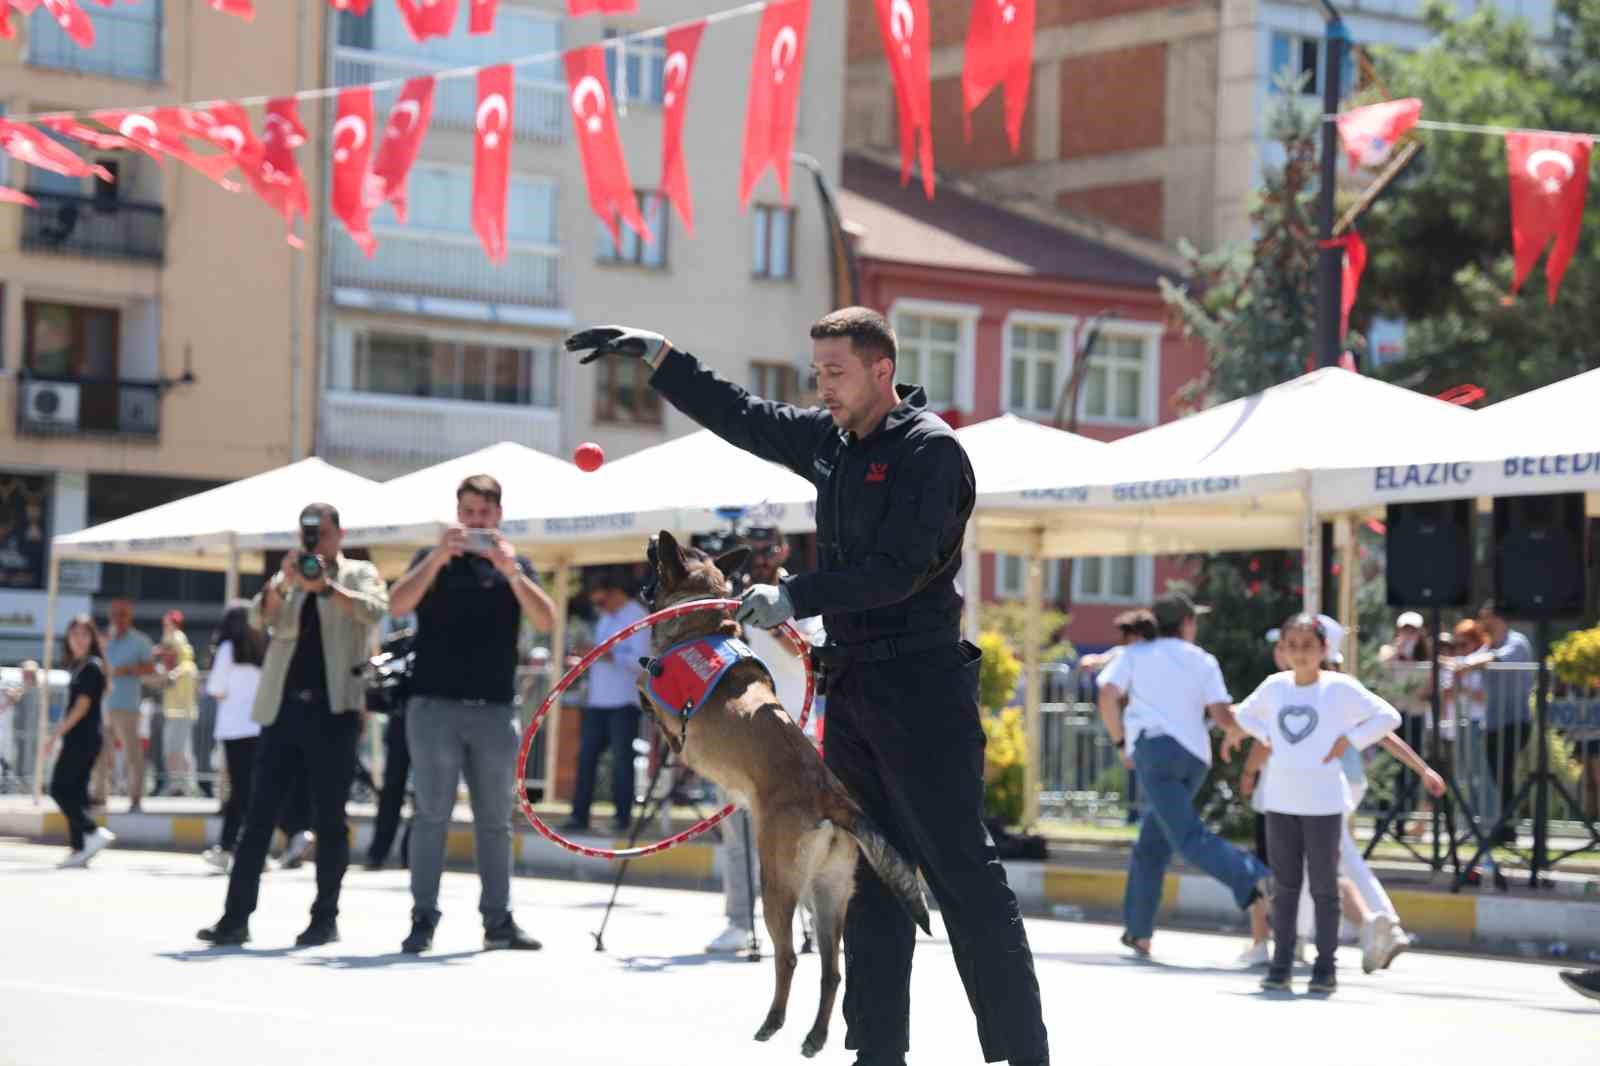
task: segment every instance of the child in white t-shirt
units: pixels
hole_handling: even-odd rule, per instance
[[[1272,748],[1266,773],[1257,787],[1267,818],[1268,852],[1278,888],[1272,905],[1275,951],[1263,989],[1287,990],[1294,954],[1301,882],[1308,872],[1315,916],[1317,954],[1309,991],[1327,994],[1336,989],[1335,962],[1340,919],[1338,877],[1340,841],[1344,817],[1354,806],[1354,796],[1340,760],[1348,750],[1366,748],[1394,730],[1401,722],[1400,712],[1349,676],[1321,669],[1327,651],[1326,632],[1316,616],[1298,615],[1282,626],[1281,647],[1290,669],[1267,678],[1234,712],[1236,724],[1224,744],[1224,758],[1249,734]]]

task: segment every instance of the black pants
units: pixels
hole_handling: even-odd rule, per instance
[[[95,831],[99,827],[89,813],[89,786],[94,767],[102,747],[102,739],[97,736],[81,740],[70,736],[64,741],[56,761],[51,780],[50,795],[60,808],[67,821],[70,844],[73,851],[83,850],[86,835]]]
[[[584,824],[588,823],[600,757],[609,746],[612,753],[612,791],[615,808],[614,825],[625,829],[630,821],[635,788],[633,741],[638,737],[640,709],[637,705],[618,707],[587,707],[583,709],[578,770],[573,803],[573,820]]]
[[[310,788],[312,820],[317,836],[317,893],[311,911],[314,920],[331,920],[337,916],[341,883],[348,863],[348,831],[345,819],[345,805],[352,781],[361,716],[356,712],[332,714],[325,704],[305,704],[292,696],[284,696],[277,720],[262,731],[249,812],[236,852],[229,883],[223,923],[229,927],[244,924],[257,906],[261,876],[272,834],[294,782],[296,765],[302,763]]]
[[[1512,806],[1516,791],[1516,766],[1518,758],[1532,736],[1532,723],[1508,724],[1484,733],[1485,751],[1490,776],[1496,784],[1500,800],[1500,818],[1515,818]]]
[[[218,847],[225,852],[234,851],[248,809],[253,788],[255,766],[260,746],[259,737],[246,737],[222,741],[230,785],[228,797],[223,806],[223,823]]]
[[[1287,972],[1293,966],[1302,882],[1309,870],[1310,894],[1313,903],[1316,956],[1312,971],[1316,974],[1334,973],[1340,921],[1338,871],[1343,815],[1295,815],[1270,812],[1266,815],[1268,843],[1277,890],[1272,903],[1272,926],[1275,943],[1272,969]]]
[[[277,827],[286,835],[291,837],[312,828],[312,813],[311,790],[304,758],[292,758],[286,770],[287,785],[282,805],[278,815]]]
[[[407,740],[406,721],[403,714],[390,713],[385,730],[384,741],[386,754],[383,781],[374,826],[374,833],[368,855],[369,862],[380,863],[385,860],[391,848],[398,829],[411,762]]]
[[[1032,957],[1019,908],[983,819],[985,741],[977,701],[980,652],[968,642],[883,662],[830,667],[825,760],[891,844],[922,871],[937,900],[977,1027],[986,1062],[1047,1063],[1048,1045]],[[849,905],[844,934],[846,1048],[893,1057],[909,1050],[910,982],[916,928],[904,909],[864,860],[857,863],[857,890]]]

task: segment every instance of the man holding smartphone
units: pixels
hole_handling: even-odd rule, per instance
[[[416,790],[409,859],[413,903],[412,928],[401,949],[413,955],[429,950],[439,919],[438,892],[458,783],[465,772],[473,816],[485,949],[537,950],[541,945],[516,925],[510,907],[515,760],[521,736],[515,708],[519,623],[524,616],[543,630],[556,623],[554,604],[535,579],[533,567],[497,532],[502,513],[500,483],[486,474],[466,478],[457,489],[457,523],[445,530],[436,548],[420,551],[390,594],[391,611],[398,615],[415,613],[417,626],[411,694],[404,717]]]

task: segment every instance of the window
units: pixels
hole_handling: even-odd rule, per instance
[[[409,213],[405,231],[415,237],[420,230],[471,237],[472,171],[466,166],[431,165],[418,162],[408,176]],[[509,241],[528,244],[553,245],[558,243],[557,184],[551,180],[513,177],[509,184],[507,212],[507,236]],[[392,204],[386,202],[373,215],[373,226],[399,227]]]
[[[451,67],[502,62],[526,56],[551,55],[550,59],[517,67],[517,78],[560,83],[563,77],[560,58],[555,58],[562,48],[562,17],[524,3],[500,3],[492,35],[471,35],[465,32],[470,4],[462,3],[454,33],[420,42],[412,37],[396,4],[375,2],[364,16],[341,11],[338,42],[341,46],[362,48],[384,54],[425,59],[430,66]],[[466,93],[473,93],[473,79],[451,79],[464,84]],[[409,77],[416,70],[385,70],[384,75],[402,74]],[[447,83],[440,83],[436,92],[441,95],[446,92]],[[440,99],[436,94],[436,116]]]
[[[666,54],[664,39],[659,37],[645,40],[634,39],[607,46],[605,51],[606,73],[613,97],[621,107],[632,103],[662,104],[664,97],[664,71]],[[623,59],[624,84],[618,85],[617,72],[619,56]],[[608,42],[619,37],[619,30],[607,29],[604,36]]]
[[[1082,603],[1131,604],[1147,602],[1151,598],[1152,562],[1149,557],[1088,557],[1075,560],[1073,571],[1074,602]]]
[[[995,585],[997,598],[1005,600],[1020,600],[1026,597],[1026,581],[1027,561],[1024,556],[1001,553],[996,553]],[[1042,560],[1042,598],[1046,601],[1055,601],[1060,599],[1060,563],[1055,560]]]
[[[1006,370],[1006,411],[1017,415],[1047,419],[1053,417],[1070,361],[1063,357],[1069,329],[1061,324],[1035,324],[1017,323],[1010,326],[1007,337],[1008,348]]]
[[[610,231],[602,221],[596,218],[596,257],[598,262],[633,265],[662,270],[667,266],[667,254],[669,215],[666,197],[656,192],[641,191],[636,193],[639,209],[647,228],[654,238],[650,243],[645,242],[631,228],[619,220],[618,227],[620,245],[613,243]]]
[[[1079,390],[1079,414],[1082,419],[1124,425],[1152,425],[1155,421],[1152,396],[1154,383],[1153,353],[1156,346],[1156,334],[1115,332],[1108,328],[1098,336],[1089,354],[1089,361]]]
[[[894,326],[899,343],[899,354],[896,377],[900,382],[919,384],[925,389],[929,409],[942,411],[960,407],[957,388],[962,348],[963,322],[959,317],[932,314],[900,312],[895,315]]]
[[[351,387],[356,391],[392,395],[553,408],[556,404],[557,362],[553,348],[509,346],[411,334],[361,332],[354,339]]]
[[[790,207],[757,204],[752,207],[752,272],[754,277],[776,280],[787,280],[793,277],[792,248],[794,221],[794,209]]]
[[[1271,38],[1271,56],[1269,72],[1269,92],[1281,92],[1279,81],[1286,76],[1291,82],[1299,80],[1299,95],[1319,99],[1322,93],[1322,74],[1325,57],[1324,41],[1320,38],[1306,37],[1294,34],[1275,32]],[[1356,90],[1354,49],[1347,45],[1344,52],[1340,86],[1347,93]]]
[[[82,49],[67,36],[48,9],[39,6],[30,18],[27,36],[27,62],[33,66],[123,79],[157,82],[162,81],[163,0],[146,0],[137,4],[94,9],[92,16],[97,31],[94,48]]]
[[[113,381],[119,377],[120,313],[116,310],[27,300],[25,304],[25,338],[24,365],[28,371],[38,376]]]
[[[596,422],[628,422],[658,426],[662,419],[659,395],[648,384],[651,369],[642,359],[605,359],[598,362]]]
[[[796,405],[799,401],[798,373],[794,365],[779,363],[751,362],[750,391],[759,398]]]

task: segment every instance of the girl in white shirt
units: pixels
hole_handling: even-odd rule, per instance
[[[224,819],[219,843],[202,854],[206,861],[224,873],[230,868],[234,847],[249,805],[260,727],[251,716],[259,682],[265,642],[261,634],[249,626],[247,602],[237,601],[229,605],[219,626],[216,649],[206,686],[207,693],[218,700],[215,736],[223,745],[229,780],[228,796],[223,809]]]
[[[1327,651],[1326,632],[1316,616],[1297,615],[1282,626],[1282,651],[1291,669],[1267,678],[1234,713],[1236,723],[1224,745],[1224,758],[1249,734],[1271,747],[1267,774],[1258,786],[1267,818],[1268,851],[1278,888],[1273,901],[1274,956],[1262,988],[1287,991],[1294,953],[1301,884],[1308,871],[1314,908],[1317,954],[1308,990],[1326,995],[1336,989],[1335,962],[1340,919],[1338,877],[1341,835],[1345,814],[1354,808],[1354,797],[1340,760],[1347,750],[1366,748],[1394,730],[1401,722],[1400,712],[1351,677],[1321,669]]]

